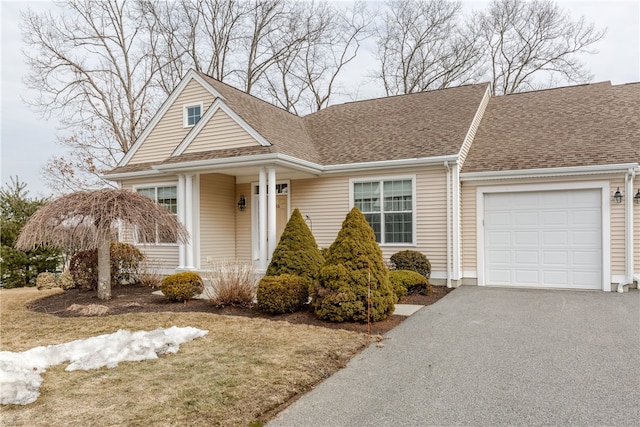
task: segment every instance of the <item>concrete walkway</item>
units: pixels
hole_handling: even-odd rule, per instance
[[[382,349],[373,344],[352,360],[345,369],[338,372],[279,414],[268,426],[388,426],[462,425],[485,426],[510,425],[640,425],[640,294],[636,289],[624,294],[584,291],[564,291],[461,287],[435,304],[421,309],[388,334]]]

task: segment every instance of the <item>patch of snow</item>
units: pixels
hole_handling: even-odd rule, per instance
[[[190,327],[179,328],[174,326],[167,329],[159,328],[153,331],[142,331],[132,332],[125,330],[62,344],[38,347],[22,352],[0,351],[0,404],[19,404],[24,405],[34,402],[39,395],[39,388],[43,380],[41,376],[47,368],[66,362],[70,362],[65,371],[97,369],[102,367],[113,368],[123,361],[137,361],[157,359],[160,354],[177,353],[181,344],[206,335],[208,331]]]

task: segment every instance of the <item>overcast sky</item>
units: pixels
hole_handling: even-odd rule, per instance
[[[19,30],[20,10],[30,7],[36,10],[45,10],[53,6],[47,1],[37,1],[33,2],[0,0],[0,24],[1,28],[0,63],[1,86],[0,91],[0,106],[1,182],[3,186],[14,176],[19,176],[20,180],[26,183],[31,196],[46,196],[51,192],[41,178],[41,171],[49,157],[64,153],[55,142],[56,123],[55,118],[45,120],[29,109],[20,97],[25,94],[26,89],[22,83],[22,76],[27,72],[21,53],[22,44]],[[594,76],[594,82],[610,80],[614,85],[640,81],[640,0],[610,1],[564,1],[557,2],[561,7],[569,9],[575,18],[583,15],[598,27],[608,29],[606,37],[594,46],[599,54],[585,56],[584,60]],[[465,9],[483,7],[483,1],[463,2]],[[360,90],[359,98],[367,98],[366,87]],[[359,68],[369,66],[370,60]]]

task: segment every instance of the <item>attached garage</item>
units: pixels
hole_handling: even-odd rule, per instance
[[[609,241],[603,238],[603,188],[552,189],[529,191],[502,187],[478,192],[481,225],[478,234],[480,271],[479,284],[503,286],[583,289],[604,289],[603,241]]]

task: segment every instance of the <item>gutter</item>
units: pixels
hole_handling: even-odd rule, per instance
[[[451,169],[448,160],[444,160],[444,167],[446,171],[446,217],[447,222],[446,227],[446,272],[446,288],[452,288],[451,278],[452,274],[451,269],[451,251],[452,253],[451,244],[451,229],[452,225],[451,210]]]
[[[527,169],[521,170],[495,171],[479,172],[465,172],[460,174],[460,179],[464,181],[475,181],[498,180],[520,178],[534,178],[549,177],[572,176],[603,174],[626,172],[630,169],[638,169],[639,163],[626,163],[624,164],[603,165],[568,167]]]

